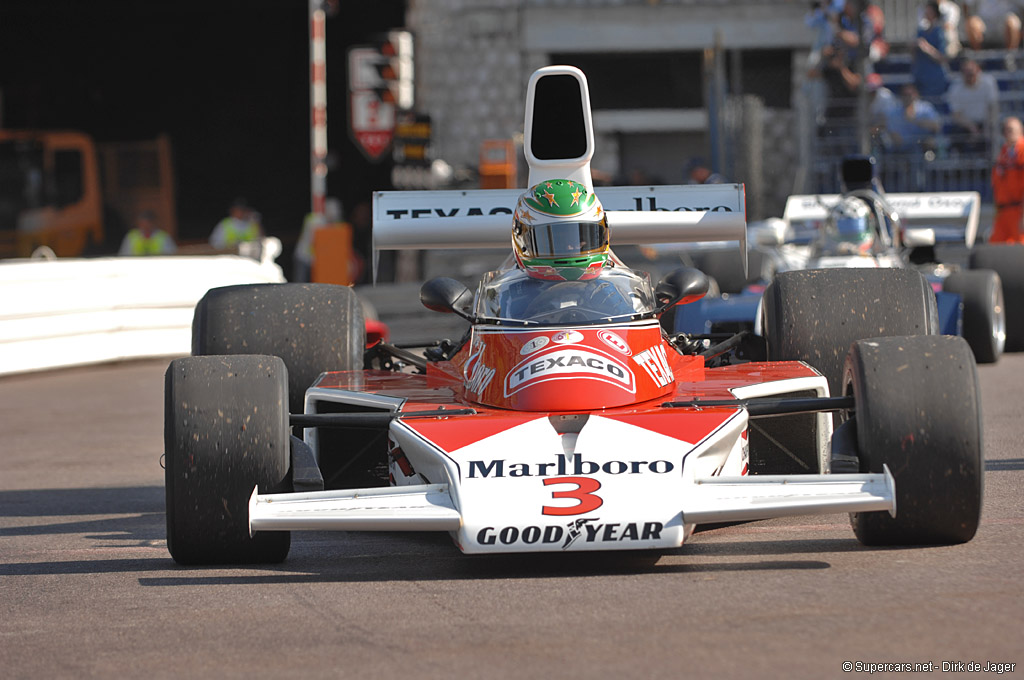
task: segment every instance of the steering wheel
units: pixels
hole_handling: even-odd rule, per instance
[[[566,281],[554,284],[539,294],[529,304],[523,312],[523,318],[530,319],[549,317],[556,322],[584,322],[598,318],[628,313],[620,311],[619,307],[625,300],[620,291],[609,281]],[[567,302],[575,303],[567,306],[562,305]],[[628,310],[633,311],[630,304]]]

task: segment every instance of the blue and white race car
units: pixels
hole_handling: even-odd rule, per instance
[[[870,173],[863,166],[874,162],[861,157],[844,162],[845,192],[831,195],[794,195],[788,199],[783,219],[774,218],[750,229],[752,261],[751,278],[725,288],[722,295],[679,310],[672,330],[690,334],[711,334],[748,329],[759,335],[763,289],[776,272],[815,269],[856,268],[912,268],[924,275],[936,295],[935,322],[927,332],[965,337],[980,363],[995,363],[1004,350],[1007,337],[1006,309],[1000,271],[937,262],[935,246],[960,243],[966,260],[967,249],[973,246],[978,229],[980,196],[977,192],[915,193],[886,194],[874,180],[860,181],[853,179]],[[698,266],[714,278],[730,279],[730,273],[720,262],[735,270],[737,265],[721,256],[736,257],[735,253],[697,253]],[[880,304],[893,304],[882,295]]]

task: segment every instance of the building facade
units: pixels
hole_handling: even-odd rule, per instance
[[[776,214],[800,182],[801,148],[797,131],[800,119],[802,74],[814,35],[804,23],[808,2],[790,0],[409,0],[406,25],[416,38],[416,108],[432,115],[435,155],[456,166],[476,166],[482,140],[491,138],[522,139],[525,85],[533,70],[560,62],[581,67],[589,79],[596,137],[595,177],[613,183],[684,183],[688,164],[702,157],[729,180],[747,183],[749,219]]]

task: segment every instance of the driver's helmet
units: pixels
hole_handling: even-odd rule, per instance
[[[566,179],[554,179],[537,184],[521,196],[516,206],[512,240],[515,257],[519,266],[531,277],[546,280],[586,280],[598,276],[610,257],[609,231],[604,211],[597,197],[582,184]]]
[[[870,206],[860,198],[847,196],[842,198],[829,212],[825,226],[825,234],[830,246],[845,254],[869,254],[874,244],[875,234],[875,216]]]

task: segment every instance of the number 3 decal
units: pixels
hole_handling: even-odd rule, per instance
[[[544,485],[561,484],[573,484],[577,488],[566,491],[552,491],[552,499],[567,498],[578,500],[578,505],[568,507],[550,506],[543,506],[542,511],[544,515],[567,516],[584,514],[597,509],[603,504],[603,499],[593,493],[601,488],[600,482],[593,478],[581,477],[556,477],[543,480]]]

